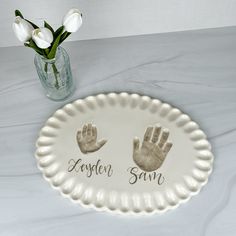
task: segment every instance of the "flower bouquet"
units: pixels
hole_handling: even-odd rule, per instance
[[[70,95],[74,90],[74,84],[72,78],[69,57],[66,51],[60,46],[63,41],[72,33],[77,31],[82,24],[82,15],[78,9],[71,9],[64,17],[61,26],[55,30],[52,27],[48,22],[44,21],[43,27],[39,27],[34,23],[23,17],[22,13],[18,10],[15,10],[15,19],[13,23],[13,30],[16,36],[26,47],[34,49],[36,53],[35,58],[35,65],[41,82],[46,91],[48,97],[54,100],[60,100],[64,99]]]

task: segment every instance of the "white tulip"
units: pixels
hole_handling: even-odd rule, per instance
[[[82,24],[82,15],[78,9],[73,9],[69,10],[67,14],[64,16],[63,20],[63,24],[65,28],[66,31],[69,32],[75,32],[79,29]]]
[[[17,38],[22,42],[27,42],[32,36],[32,32],[34,29],[32,25],[24,19],[19,16],[16,16],[14,21],[13,24],[13,30]]]
[[[48,29],[44,27],[40,28],[38,28],[34,30],[33,30],[32,34],[32,38],[36,44],[39,48],[45,49],[49,47],[50,47],[51,44],[53,40],[53,36],[52,32]]]

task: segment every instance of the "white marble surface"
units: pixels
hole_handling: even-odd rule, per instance
[[[73,73],[77,83],[77,92],[66,102],[53,102],[44,97],[33,64],[33,52],[26,48],[18,47],[0,48],[0,152],[0,234],[5,236],[50,235],[158,235],[166,236],[173,235],[187,236],[191,235],[212,236],[218,235],[231,236],[236,235],[236,171],[236,30],[236,26],[227,28],[173,33],[157,35],[84,41],[69,43],[64,45],[70,55]],[[215,155],[214,170],[208,183],[199,194],[175,210],[159,215],[140,217],[121,216],[85,209],[61,197],[57,191],[51,189],[37,168],[34,156],[36,138],[39,130],[49,116],[58,108],[69,101],[89,95],[112,91],[122,91],[135,92],[159,98],[180,108],[198,122],[208,135]]]

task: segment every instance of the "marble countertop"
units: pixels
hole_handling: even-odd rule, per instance
[[[158,235],[167,236],[174,235],[187,236],[191,235],[212,236],[220,235],[229,236],[236,235],[236,133],[236,27],[172,33],[65,43],[64,46],[70,55],[73,74],[77,84],[77,89],[74,95],[64,102],[54,102],[47,99],[43,94],[33,63],[34,54],[30,49],[22,47],[0,48],[0,111],[0,235],[8,236],[75,235]],[[215,158],[214,169],[208,183],[199,194],[178,208],[161,215],[138,217],[115,215],[83,208],[61,197],[58,192],[50,188],[49,184],[43,179],[40,172],[37,168],[34,156],[35,144],[39,130],[43,125],[46,119],[58,108],[70,101],[95,93],[118,91],[134,92],[158,98],[179,108],[191,116],[205,131],[212,145]]]

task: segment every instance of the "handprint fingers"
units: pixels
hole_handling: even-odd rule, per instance
[[[165,128],[162,132],[162,134],[160,140],[158,144],[159,147],[162,148],[167,140],[169,135],[169,131],[166,129]]]
[[[92,126],[92,136],[93,136],[96,141],[97,139],[97,130],[96,126]]]
[[[144,141],[148,142],[149,141],[150,141],[152,134],[153,130],[153,127],[148,127],[146,130],[145,134],[144,135]]]
[[[80,130],[79,129],[76,136],[77,142],[78,144],[82,153],[86,154],[87,153],[85,149],[84,148],[83,142],[82,131]]]
[[[78,130],[76,137],[77,138],[77,142],[80,142],[82,137],[82,133],[81,130]]]
[[[133,149],[134,151],[138,151],[139,150],[139,146],[140,142],[138,138],[136,136],[133,141]]]
[[[90,122],[87,127],[87,134],[88,136],[92,136],[92,124]]]
[[[156,125],[156,127],[154,129],[152,138],[152,142],[155,143],[157,142],[161,131],[161,126],[160,125]]]
[[[83,127],[82,132],[82,136],[85,137],[86,137],[87,133],[87,127],[86,123]]]
[[[168,155],[167,154],[170,150],[173,144],[170,142],[166,142],[166,144],[164,146],[163,151],[164,155]]]

